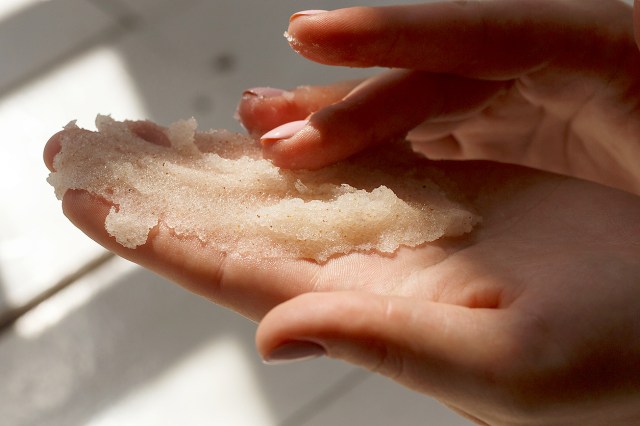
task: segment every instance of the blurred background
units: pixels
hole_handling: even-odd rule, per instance
[[[68,223],[46,180],[48,172],[42,162],[42,148],[49,137],[75,118],[81,127],[92,128],[96,114],[110,114],[117,119],[150,119],[164,124],[193,115],[203,128],[242,129],[232,116],[243,89],[256,86],[291,87],[302,84],[319,84],[366,75],[371,71],[324,67],[304,60],[293,53],[283,36],[290,15],[299,10],[385,4],[382,0],[291,1],[205,0],[0,0],[0,242],[0,425],[387,425],[470,425],[432,400],[413,393],[385,379],[339,362],[324,359],[286,366],[263,366],[254,349],[255,324],[186,292],[147,271],[107,253]]]

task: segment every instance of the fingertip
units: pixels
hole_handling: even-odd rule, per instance
[[[313,113],[340,100],[350,92],[355,86],[359,84],[361,80],[349,80],[322,86],[299,86],[291,90],[285,90],[268,87],[253,88],[245,90],[240,100],[235,114],[243,126],[253,137],[258,138],[273,129],[283,124],[308,118]]]
[[[263,87],[265,88],[254,88],[245,90],[242,95],[236,110],[236,116],[245,129],[254,137],[258,138],[267,132],[279,126],[284,123],[301,119],[309,114],[308,107],[305,103],[299,102],[294,93],[285,90]]]
[[[246,99],[260,98],[264,99],[282,96],[288,92],[286,90],[270,87],[256,87],[245,90],[243,93],[241,98]]]
[[[62,149],[63,140],[68,140],[71,138],[81,138],[84,133],[91,133],[90,131],[73,126],[74,127],[67,126],[66,128],[53,135],[46,143],[43,150],[43,159],[46,166],[51,172],[55,172],[54,161],[56,156]]]
[[[384,14],[383,8],[359,6],[337,9],[328,11],[294,14],[284,35],[292,49],[305,58],[326,65],[339,65],[364,68],[374,66],[379,52],[387,48],[385,39],[379,35],[386,32],[390,39],[394,35],[387,33],[394,28],[382,24],[386,21],[380,17]]]
[[[385,335],[380,327],[384,320],[388,298],[364,292],[345,291],[343,292],[311,293],[302,294],[275,307],[261,320],[256,335],[256,345],[261,356],[268,361],[293,361],[323,355],[362,365],[370,369],[380,365],[385,352],[382,348],[387,344],[378,338]],[[385,327],[396,329],[406,324],[385,324]]]
[[[46,166],[51,172],[55,172],[54,165],[53,166],[55,156],[60,152],[61,148],[61,140],[64,132],[64,130],[55,134],[49,139],[45,145],[43,152],[43,159]]]
[[[268,365],[277,365],[288,364],[317,358],[326,355],[326,351],[324,347],[314,342],[302,341],[293,341],[289,342],[284,342],[267,353],[262,354],[264,363]]]
[[[333,317],[326,312],[333,312],[334,303],[318,303],[319,299],[331,302],[332,294],[306,293],[295,297],[276,306],[265,315],[258,326],[255,339],[256,346],[263,359],[268,361],[274,358],[273,354],[283,347],[287,348],[292,342],[298,343],[303,342],[313,342],[317,345],[320,345],[310,337],[316,336],[318,328],[330,327],[334,326],[324,321],[316,321],[321,317]],[[287,349],[296,349],[290,347]]]
[[[288,27],[284,34],[284,36],[292,49],[297,53],[308,59],[321,63],[330,64],[332,61],[330,57],[331,50],[324,47],[327,42],[334,38],[332,29],[335,25],[337,17],[342,13],[339,11],[319,11],[314,10],[294,13],[290,18]]]
[[[260,141],[263,146],[267,146],[272,145],[277,142],[282,140],[291,138],[293,136],[298,133],[308,125],[308,120],[298,120],[289,122],[279,126],[267,132],[261,136]]]
[[[308,10],[300,11],[295,13],[290,16],[289,21],[291,23],[295,20],[302,17],[307,17],[319,15],[328,12],[327,10],[315,9],[313,10]]]
[[[263,149],[264,158],[271,160],[276,166],[287,169],[302,169],[315,170],[332,164],[344,159],[349,156],[351,152],[345,152],[343,145],[335,143],[328,143],[327,140],[331,140],[311,122],[304,120],[280,126],[285,130],[275,129],[265,135],[261,141]],[[293,134],[277,139],[277,134],[287,135],[289,129],[296,130]]]

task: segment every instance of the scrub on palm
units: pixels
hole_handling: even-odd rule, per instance
[[[459,236],[469,232],[480,219],[461,204],[450,199],[434,181],[445,178],[403,142],[373,149],[331,166],[315,171],[282,169],[262,158],[260,145],[247,136],[222,130],[197,133],[194,119],[179,121],[163,131],[167,144],[150,143],[131,130],[130,123],[115,121],[103,115],[96,119],[97,132],[66,132],[61,139],[61,150],[54,159],[54,171],[48,179],[60,200],[68,189],[83,189],[113,204],[105,222],[105,228],[123,247],[134,248],[146,242],[150,230],[161,222],[173,230],[178,237],[194,237],[219,251],[246,256],[304,258],[322,262],[333,256],[358,251],[391,253],[401,246],[413,247],[448,236]]]

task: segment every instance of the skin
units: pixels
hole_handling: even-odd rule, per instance
[[[403,68],[366,81],[295,89],[292,97],[244,95],[238,113],[251,134],[310,116],[310,126],[288,139],[265,143],[265,155],[283,167],[321,167],[394,136],[409,134],[416,148],[432,158],[491,161],[457,161],[441,163],[483,218],[482,224],[468,237],[440,241],[414,249],[402,248],[393,257],[361,252],[334,258],[323,264],[296,259],[241,258],[219,253],[197,240],[178,238],[160,222],[145,245],[131,251],[116,244],[103,229],[109,205],[84,191],[69,191],[63,199],[64,212],[80,229],[109,249],[167,277],[191,291],[260,322],[257,335],[258,351],[269,360],[285,347],[291,356],[319,349],[327,355],[375,370],[413,389],[435,397],[479,424],[537,425],[637,424],[640,420],[640,237],[639,53],[634,40],[633,13],[616,0],[488,0],[380,8],[354,8],[292,19],[289,29],[297,53],[322,64]],[[162,143],[158,132],[150,124],[136,123],[134,129],[152,143]],[[44,160],[50,168],[59,147],[60,133],[47,143]]]

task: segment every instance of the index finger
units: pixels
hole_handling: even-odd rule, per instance
[[[312,14],[299,13],[292,16],[288,30],[289,40],[293,48],[307,58],[324,64],[363,67],[379,66],[403,68],[489,79],[509,79],[553,62],[596,64],[616,51],[615,44],[634,48],[632,14],[629,6],[618,0],[577,0],[569,1],[547,0],[490,0],[486,1],[458,1],[374,8],[370,7],[359,7]]]

